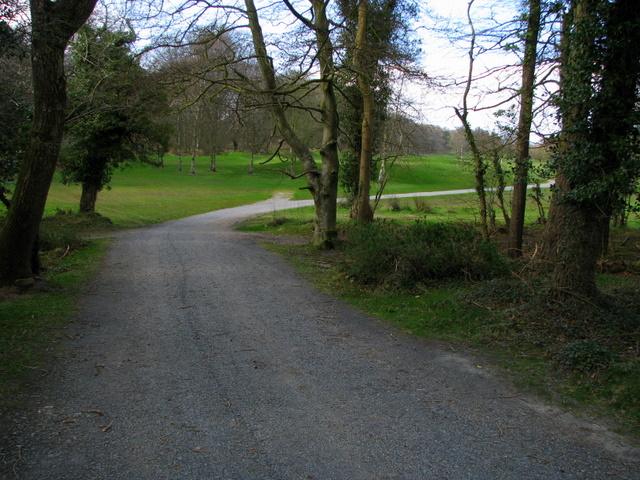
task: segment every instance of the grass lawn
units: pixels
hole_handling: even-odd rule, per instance
[[[305,185],[304,179],[292,180],[279,171],[281,164],[261,166],[257,164],[268,156],[256,156],[253,176],[249,174],[249,155],[233,152],[218,157],[217,172],[211,172],[209,157],[196,157],[196,175],[189,175],[189,158],[183,158],[183,172],[177,172],[178,157],[166,154],[164,168],[158,168],[148,165],[135,165],[115,173],[111,185],[111,189],[100,192],[95,210],[121,227],[141,226],[185,217],[219,209],[257,202],[269,198],[276,192],[290,192],[300,199],[311,198],[308,190],[298,190]],[[80,186],[64,186],[57,175],[50,190],[45,215],[52,215],[58,210],[77,211],[80,195]]]
[[[139,226],[166,221],[219,209],[265,200],[277,192],[290,192],[295,200],[312,199],[303,178],[293,180],[281,171],[289,166],[276,159],[265,165],[258,164],[267,159],[267,155],[256,155],[254,162],[254,175],[249,175],[249,155],[241,152],[230,152],[217,157],[216,172],[210,172],[210,157],[202,156],[196,158],[196,175],[189,175],[189,157],[183,157],[182,172],[177,172],[178,157],[166,154],[163,169],[147,165],[137,165],[115,172],[110,189],[99,193],[96,211],[120,226]],[[393,194],[473,188],[473,177],[470,171],[464,169],[455,157],[448,155],[434,155],[426,157],[411,156],[397,161],[391,171],[391,178],[384,193]],[[64,186],[57,175],[50,189],[45,215],[54,215],[58,210],[77,211],[80,195],[80,186]],[[439,204],[450,202],[460,203],[451,198]]]

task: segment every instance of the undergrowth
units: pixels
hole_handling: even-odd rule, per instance
[[[495,244],[482,240],[475,229],[471,226],[451,223],[427,223],[419,220],[409,225],[405,225],[390,222],[377,222],[367,225],[353,225],[348,229],[346,247],[344,253],[345,271],[350,277],[363,284],[403,290],[442,279],[463,277],[474,280],[497,277],[508,272],[508,262],[499,253]]]

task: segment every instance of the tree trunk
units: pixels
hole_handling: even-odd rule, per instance
[[[361,92],[363,103],[360,152],[359,161],[358,187],[352,204],[351,217],[356,220],[365,223],[370,223],[373,219],[373,212],[369,199],[372,156],[374,113],[373,115],[374,104],[373,91],[371,84],[371,72],[366,58],[367,48],[366,40],[368,0],[360,0],[358,7],[358,24],[355,44],[354,65],[356,72],[358,85]]]
[[[379,168],[377,183],[381,185],[385,182],[386,172],[386,168],[387,160],[386,156],[383,156],[382,161],[381,159],[380,170]]]
[[[190,170],[189,175],[196,175],[195,165],[195,161],[196,155],[195,150],[191,157],[190,164]]]
[[[477,194],[480,218],[480,227],[482,238],[488,241],[490,237],[488,225],[488,205],[485,187],[485,181],[486,165],[482,155],[476,143],[474,134],[468,121],[466,108],[461,112],[456,107],[455,111],[458,117],[462,121],[467,142],[471,151],[473,160],[474,167],[475,189]]]
[[[89,183],[82,183],[82,187],[80,200],[79,211],[82,213],[95,213],[95,207],[99,191],[98,187]]]
[[[510,258],[519,258],[522,254],[522,248],[524,228],[524,220],[526,208],[527,189],[530,159],[529,145],[532,120],[533,104],[537,58],[537,48],[541,17],[541,9],[540,0],[529,0],[529,11],[524,50],[525,54],[522,67],[522,83],[520,95],[520,109],[516,142],[516,152],[511,212],[511,221],[509,225],[508,250]]]
[[[553,244],[554,252],[551,297],[561,300],[568,298],[592,299],[598,297],[598,291],[595,280],[596,266],[604,251],[602,242],[603,234],[603,229],[607,223],[596,210],[590,210],[560,202],[554,208],[554,220],[550,225],[550,229],[548,233],[553,235],[554,240]]]
[[[64,70],[64,52],[70,38],[86,20],[95,6],[96,0],[61,0],[54,2],[47,0],[31,0],[32,42],[32,68],[34,103],[34,115],[28,143],[24,154],[12,203],[0,235],[0,285],[9,283],[17,279],[33,277],[32,256],[49,189],[58,159],[63,133],[66,104],[66,84]]]
[[[331,27],[326,15],[326,8],[328,3],[321,0],[311,0],[314,11],[315,29],[318,60],[321,74],[321,84],[322,100],[321,104],[323,133],[323,143],[320,150],[322,162],[322,168],[318,187],[314,199],[316,207],[316,222],[313,242],[316,247],[324,249],[334,248],[337,237],[337,196],[339,175],[338,136],[338,115],[337,102],[334,87],[334,75],[333,46],[330,35]]]
[[[485,186],[485,179],[486,165],[477,144],[471,127],[468,120],[468,98],[471,88],[475,58],[475,52],[476,34],[473,22],[471,16],[471,9],[473,0],[468,3],[467,10],[467,18],[471,31],[471,41],[469,49],[469,63],[465,88],[462,99],[463,105],[462,110],[455,108],[455,113],[462,123],[466,141],[472,154],[474,166],[475,188],[478,196],[481,234],[484,240],[489,240],[488,217],[488,209]]]
[[[497,178],[498,184],[496,188],[496,196],[498,200],[498,206],[502,213],[507,229],[510,228],[511,220],[506,209],[504,197],[504,193],[506,186],[504,169],[503,169],[498,151],[491,152],[494,170]]]
[[[323,142],[320,151],[322,162],[321,171],[317,166],[309,148],[295,132],[290,125],[280,98],[275,93],[277,89],[275,70],[267,52],[255,5],[253,0],[245,0],[248,18],[257,59],[265,83],[271,111],[281,133],[296,155],[300,160],[305,172],[307,187],[312,194],[315,206],[315,221],[313,245],[321,249],[334,248],[337,237],[336,215],[337,205],[338,171],[339,166],[337,145],[338,131],[337,103],[333,85],[334,79],[333,49],[330,33],[329,23],[326,16],[326,2],[319,0],[311,0],[314,16],[313,21],[299,18],[306,26],[314,31],[318,50],[317,55],[320,74],[321,106],[320,105]]]
[[[598,5],[590,0],[581,0],[576,2],[569,18],[574,33],[564,45],[559,105],[563,121],[563,129],[557,155],[559,169],[542,252],[543,259],[554,263],[552,294],[559,299],[573,296],[593,298],[598,296],[595,280],[596,265],[607,246],[610,219],[614,205],[618,205],[637,177],[640,167],[635,156],[638,94],[637,86],[640,81],[640,12],[635,1],[625,0]],[[607,7],[606,16],[598,17],[597,6]]]
[[[216,148],[212,149],[210,156],[210,171],[212,172],[216,172],[216,154],[215,149]]]

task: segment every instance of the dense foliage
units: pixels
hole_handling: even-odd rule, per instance
[[[32,110],[31,88],[28,69],[28,47],[20,31],[13,29],[5,21],[0,21],[0,200],[8,207],[9,203],[8,192],[10,188],[8,184],[14,181],[19,167],[20,158],[24,151],[28,129],[31,120]]]
[[[349,237],[345,253],[347,274],[360,283],[394,289],[410,289],[419,284],[424,284],[434,280],[453,278],[486,279],[502,275],[508,271],[508,263],[499,253],[496,245],[482,240],[476,229],[469,225],[444,223],[429,223],[418,221],[408,226],[390,222],[379,222],[374,224],[354,226],[349,232]]]
[[[136,160],[145,161],[158,152],[164,153],[168,147],[169,132],[166,126],[158,122],[168,105],[163,92],[154,86],[153,79],[139,64],[131,51],[131,45],[135,40],[135,35],[129,32],[111,31],[105,27],[97,28],[87,25],[82,28],[71,46],[73,69],[69,85],[69,97],[73,108],[67,128],[67,141],[62,160],[64,182],[82,184],[83,190],[80,211],[94,211],[96,193],[108,186],[115,168]]]

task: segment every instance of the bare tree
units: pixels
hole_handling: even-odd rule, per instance
[[[522,249],[528,178],[530,158],[530,137],[533,118],[533,107],[537,58],[537,50],[540,30],[541,14],[541,0],[528,0],[529,8],[527,18],[527,26],[524,43],[524,56],[522,66],[522,80],[520,96],[520,110],[517,131],[513,194],[512,193],[511,221],[509,228],[508,250],[511,257],[516,258],[522,255]]]
[[[455,112],[463,126],[465,137],[469,146],[473,160],[474,167],[475,187],[478,197],[481,233],[484,240],[489,240],[488,215],[488,211],[486,190],[485,183],[485,174],[487,167],[481,151],[477,144],[468,116],[469,114],[469,96],[474,76],[474,65],[476,58],[476,33],[473,21],[471,15],[471,10],[474,0],[470,0],[468,4],[467,13],[467,18],[471,32],[469,52],[469,64],[466,84],[462,100],[462,108],[455,108]]]
[[[288,117],[283,92],[278,84],[273,60],[268,53],[258,15],[253,0],[245,0],[246,12],[252,35],[256,58],[260,67],[265,88],[263,94],[281,133],[302,163],[308,188],[313,197],[316,210],[313,244],[320,248],[332,248],[337,238],[336,213],[338,174],[339,167],[337,146],[338,128],[338,119],[336,97],[334,90],[335,69],[333,56],[334,52],[327,12],[329,0],[311,0],[311,18],[306,17],[295,9],[288,0],[283,0],[292,14],[306,28],[313,33],[315,40],[315,52],[319,73],[318,83],[322,100],[318,110],[320,114],[323,133],[322,145],[320,149],[322,168],[318,168],[309,147],[294,130]]]

